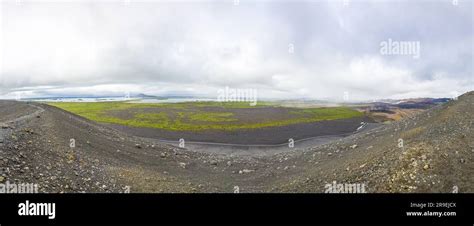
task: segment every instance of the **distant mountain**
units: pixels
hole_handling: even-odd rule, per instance
[[[452,99],[448,98],[419,98],[415,99],[409,99],[400,101],[397,105],[398,107],[408,109],[416,108],[419,109],[426,109],[431,107],[435,105],[447,102]]]
[[[149,95],[141,93],[140,93],[136,95],[132,95],[129,97],[134,98],[152,99],[166,99],[166,98],[154,96],[153,95]]]
[[[374,111],[387,111],[393,108],[410,109],[427,109],[440,104],[445,103],[452,99],[448,98],[414,98],[412,99],[406,99],[395,101],[391,100],[390,102],[375,102],[371,103],[371,110]]]

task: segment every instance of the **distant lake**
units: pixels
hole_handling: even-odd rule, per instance
[[[126,101],[132,103],[175,103],[186,102],[207,101],[217,101],[217,99],[207,98],[170,98],[166,99],[152,98],[141,98],[109,97],[80,97],[82,98],[76,97],[57,97],[53,98],[47,98],[35,99],[31,101],[46,102],[98,102],[121,101]]]
[[[72,97],[56,97],[52,98],[47,98],[35,99],[31,101],[46,102],[97,102],[116,101],[123,101],[132,100],[132,98],[118,97]]]
[[[217,99],[207,98],[178,98],[160,99],[149,98],[145,99],[140,99],[129,101],[132,103],[173,103],[188,102],[207,101],[217,101]]]

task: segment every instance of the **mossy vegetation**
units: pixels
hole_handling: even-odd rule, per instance
[[[222,130],[253,129],[276,126],[282,126],[299,123],[308,123],[326,120],[344,119],[363,116],[363,113],[347,107],[303,108],[286,108],[288,113],[283,117],[276,119],[272,119],[271,108],[281,107],[272,105],[272,103],[259,102],[256,106],[251,106],[247,103],[239,102],[197,102],[175,103],[158,103],[148,104],[120,102],[57,102],[48,104],[65,110],[97,122],[117,124],[134,127],[142,127],[181,131],[195,131],[211,129]],[[244,119],[238,113],[240,109],[248,110],[248,108],[266,108],[270,109],[268,115],[259,116],[265,120],[250,122]],[[264,114],[265,110],[260,109],[258,114]],[[251,118],[256,115],[245,116]]]

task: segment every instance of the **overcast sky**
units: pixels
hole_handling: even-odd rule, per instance
[[[431,97],[449,97],[474,89],[473,68],[474,39],[473,34],[473,1],[460,0],[456,6],[451,0],[391,1],[292,1],[288,0],[272,1],[172,1],[124,2],[120,1],[76,2],[39,2],[23,1],[19,2],[2,0],[1,19],[1,37],[0,98],[15,97],[18,93],[23,97],[35,97],[73,95],[97,96],[102,95],[123,95],[127,92],[157,95],[180,95],[217,96],[217,90],[225,87],[257,90],[260,98],[309,98],[341,100],[346,93],[351,100],[386,98]],[[411,41],[420,43],[419,59],[409,55],[381,55],[381,43],[389,41]]]

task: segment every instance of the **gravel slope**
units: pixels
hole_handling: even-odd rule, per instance
[[[351,133],[361,126],[361,122],[372,122],[374,121],[367,117],[353,117],[355,118],[332,120],[327,120],[309,123],[300,123],[276,127],[270,127],[254,129],[241,129],[229,131],[210,130],[196,131],[173,131],[150,128],[138,128],[112,124],[107,125],[128,134],[136,136],[152,138],[169,141],[177,141],[182,138],[188,141],[192,141],[216,143],[225,143],[245,145],[273,145],[285,143],[291,138],[298,140],[314,137],[323,136],[334,136]],[[298,130],[298,133],[293,132]]]

